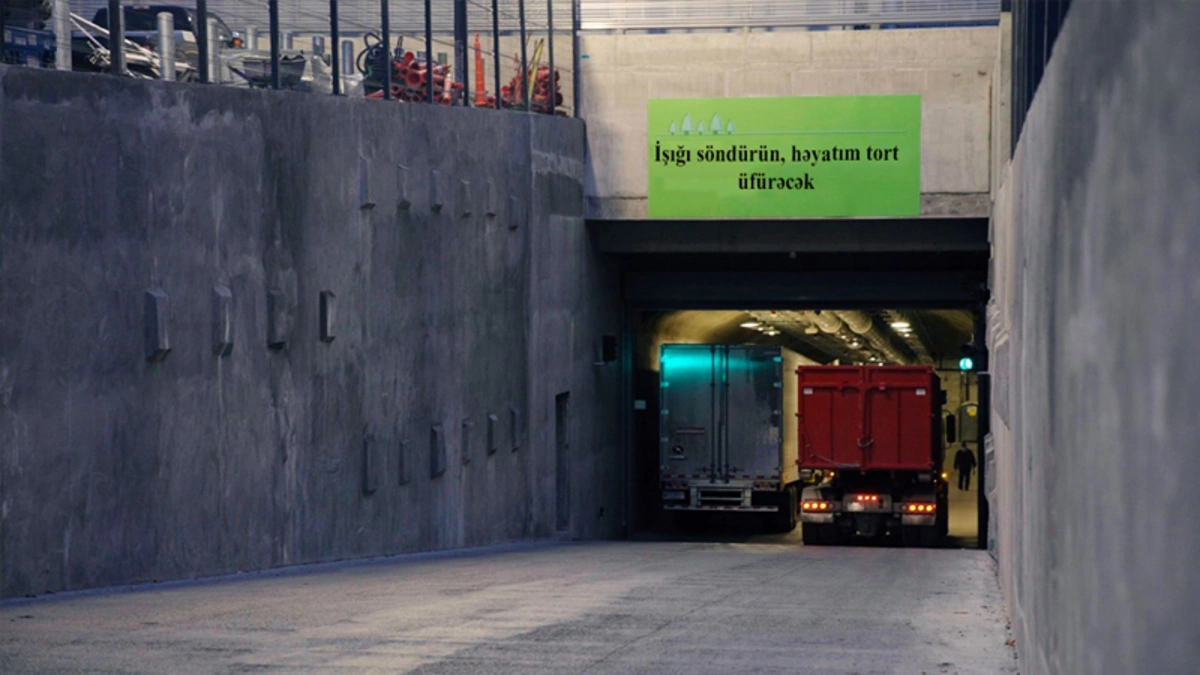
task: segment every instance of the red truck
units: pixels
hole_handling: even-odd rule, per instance
[[[932,546],[948,531],[947,485],[943,478],[942,407],[945,397],[933,368],[920,366],[802,366],[796,369],[798,380],[798,464],[801,479],[811,483],[802,490],[800,519],[804,544],[834,544],[844,537],[899,537],[905,546]]]

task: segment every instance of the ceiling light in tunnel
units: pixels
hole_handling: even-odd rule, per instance
[[[749,321],[740,324],[740,327],[749,329],[753,329],[759,327],[760,323],[756,321]]]
[[[764,334],[768,336],[776,336],[780,334],[780,331],[779,331],[775,329],[769,329],[765,331],[764,330]]]
[[[898,321],[890,324],[892,328],[899,329],[909,329],[911,325],[907,322],[903,321]]]

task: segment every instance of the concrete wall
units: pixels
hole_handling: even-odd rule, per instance
[[[215,574],[301,563],[551,536],[555,527],[554,393],[572,392],[569,536],[614,536],[620,529],[622,487],[616,471],[588,471],[617,444],[616,369],[592,366],[591,344],[619,326],[607,270],[590,251],[582,220],[583,125],[576,120],[211,87],[146,83],[15,68],[0,70],[0,541],[0,597]],[[170,351],[162,362],[147,361],[144,311],[147,288],[167,294]],[[231,354],[214,355],[215,286],[230,289]],[[333,342],[320,340],[319,297],[324,290],[336,294]],[[286,346],[267,348],[274,318]],[[494,454],[487,447],[488,414],[496,415]]]
[[[998,38],[997,27],[914,30],[720,33],[649,35],[585,35],[581,40],[581,116],[588,122],[588,218],[645,218],[647,177],[646,146],[647,101],[652,98],[694,98],[847,95],[920,94],[922,98],[922,215],[987,215],[990,176],[991,84]]]
[[[998,524],[1001,579],[1011,611],[1022,673],[1192,673],[1200,659],[1200,531],[1193,515],[1200,464],[1200,361],[1196,357],[1200,287],[1195,265],[1200,253],[1200,158],[1195,136],[1200,124],[1200,91],[1193,71],[1200,54],[1193,28],[1200,24],[1200,3],[1108,1],[1073,3],[995,202],[994,291],[989,339],[993,358],[993,436],[997,465],[997,495],[991,511]]]

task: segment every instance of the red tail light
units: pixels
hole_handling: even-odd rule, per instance
[[[912,503],[904,505],[904,513],[913,513],[928,514],[936,512],[936,505],[932,503]]]

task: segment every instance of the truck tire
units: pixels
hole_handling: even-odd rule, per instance
[[[821,530],[821,526],[813,523],[801,523],[802,539],[803,544],[807,546],[814,545],[819,545],[822,543]]]
[[[908,548],[913,548],[918,546],[920,541],[920,536],[918,532],[918,528],[914,526],[903,527],[902,525],[900,532],[901,538],[901,546]]]
[[[795,486],[791,486],[782,494],[779,504],[780,511],[776,514],[775,523],[778,530],[785,533],[790,533],[796,528],[797,522],[797,492]]]

